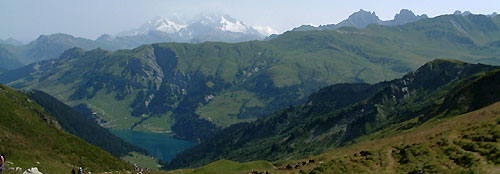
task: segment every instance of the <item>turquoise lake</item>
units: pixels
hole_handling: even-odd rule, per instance
[[[179,153],[183,151],[196,145],[196,143],[177,139],[169,136],[167,134],[153,133],[149,133],[126,130],[111,130],[112,133],[118,136],[128,142],[134,144],[147,150],[155,157],[167,162],[169,162]]]

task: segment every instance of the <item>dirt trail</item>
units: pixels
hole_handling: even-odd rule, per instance
[[[386,156],[389,161],[389,163],[386,169],[386,173],[396,173],[396,166],[397,164],[393,156],[392,155],[393,147],[392,149],[391,147],[387,149],[387,151]]]

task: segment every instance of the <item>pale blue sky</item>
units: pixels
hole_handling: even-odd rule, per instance
[[[500,0],[370,0],[241,0],[0,0],[0,39],[11,37],[26,42],[36,38],[42,34],[50,34],[60,32],[82,37],[93,39],[104,33],[112,34],[138,27],[146,21],[158,16],[170,16],[174,14],[190,17],[202,14],[213,13],[228,14],[234,18],[239,19],[251,25],[269,26],[280,32],[282,32],[303,24],[310,24],[317,25],[322,24],[337,23],[346,18],[351,14],[361,9],[375,12],[382,19],[392,19],[395,14],[404,8],[412,10],[417,14],[426,14],[432,17],[442,14],[449,14],[457,10],[483,14],[489,14],[493,12],[500,12]]]

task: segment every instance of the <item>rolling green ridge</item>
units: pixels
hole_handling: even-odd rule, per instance
[[[21,93],[0,84],[0,121],[0,151],[7,156],[7,169],[18,167],[25,169],[33,167],[37,167],[44,173],[68,173],[72,167],[82,166],[87,171],[95,172],[120,171],[130,169],[130,165],[122,161],[107,152],[92,145],[64,131],[58,122],[39,105],[28,97]]]
[[[274,113],[267,117],[251,123],[237,124],[225,129],[191,149],[187,150],[180,154],[168,165],[172,168],[180,168],[200,166],[219,159],[225,159],[243,162],[258,160],[267,160],[271,161],[302,158],[309,155],[320,154],[329,149],[356,143],[356,138],[374,133],[388,127],[395,127],[399,130],[406,130],[425,123],[429,120],[440,119],[472,111],[487,106],[500,100],[498,86],[500,74],[496,67],[482,64],[471,64],[453,60],[434,60],[401,78],[372,85],[366,84],[340,84],[327,87],[312,95],[306,104],[286,108]],[[383,136],[392,136],[389,131]]]
[[[72,106],[85,103],[103,119],[107,121],[102,126],[114,129],[130,129],[154,132],[171,132],[176,137],[193,141],[199,141],[209,137],[222,128],[238,123],[252,121],[265,116],[283,107],[301,104],[307,101],[307,96],[322,87],[339,83],[374,83],[399,77],[433,59],[446,58],[493,64],[500,64],[499,53],[500,47],[495,46],[500,39],[500,25],[498,16],[494,18],[481,15],[458,16],[454,15],[447,15],[398,26],[388,26],[370,25],[363,29],[345,27],[337,30],[297,32],[287,32],[270,41],[257,41],[231,44],[209,42],[198,44],[165,43],[146,45],[130,50],[120,50],[111,52],[100,49],[89,51],[75,48],[65,51],[58,59],[40,62],[0,74],[0,82],[16,88],[37,89],[48,93]],[[155,120],[163,120],[163,124],[152,124]]]

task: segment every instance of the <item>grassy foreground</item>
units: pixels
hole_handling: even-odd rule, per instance
[[[23,94],[2,85],[0,85],[0,152],[6,155],[7,160],[6,173],[13,173],[12,169],[19,167],[25,170],[28,168],[36,167],[43,173],[49,173],[53,174],[64,173],[69,173],[72,167],[83,166],[86,172],[91,172],[95,173],[111,171],[123,171],[132,169],[130,165],[99,148],[84,141],[79,138],[64,131],[59,124],[52,116],[45,112],[41,106]]]

